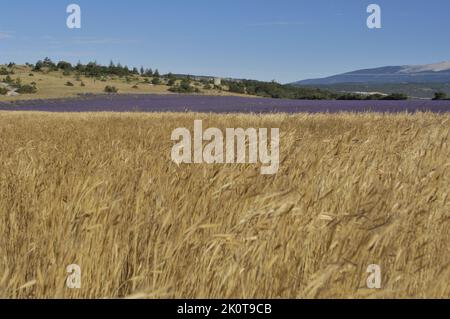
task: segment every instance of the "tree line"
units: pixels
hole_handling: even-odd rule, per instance
[[[113,76],[117,76],[121,77],[137,75],[149,77],[160,77],[159,70],[145,69],[142,67],[139,69],[135,67],[130,69],[127,65],[123,66],[119,63],[115,64],[112,60],[108,66],[101,65],[96,62],[90,62],[86,64],[79,62],[75,65],[65,61],[61,61],[57,63],[54,62],[48,57],[43,60],[37,61],[35,65],[31,65],[34,72],[39,72],[45,69],[52,71],[56,71],[61,70],[66,73],[75,72],[80,75],[90,77]]]
[[[229,91],[234,93],[247,94],[270,98],[296,99],[319,100],[405,100],[409,97],[401,93],[396,93],[387,95],[375,94],[370,95],[351,93],[338,93],[323,89],[308,87],[301,87],[290,85],[284,85],[274,81],[270,82],[265,82],[253,80],[245,80],[233,81],[228,80],[222,82],[229,87]]]

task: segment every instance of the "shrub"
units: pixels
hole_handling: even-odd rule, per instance
[[[447,94],[444,92],[436,92],[434,95],[433,101],[434,100],[443,100],[447,99]]]
[[[157,77],[155,77],[153,78],[151,83],[154,85],[159,85],[161,82],[159,78]]]
[[[29,85],[23,85],[19,87],[16,92],[20,94],[32,94],[37,92],[37,88],[35,86]]]
[[[382,98],[382,100],[407,100],[408,98],[408,96],[404,94],[400,93],[394,93],[392,94],[391,94]]]
[[[5,67],[1,67],[3,68],[0,68],[0,75],[9,75],[14,73],[12,72],[11,72],[7,69]]]
[[[15,82],[14,86],[18,88],[22,86],[22,80],[19,78],[18,77],[15,81]]]
[[[0,95],[5,95],[9,92],[8,91],[6,88],[0,87]]]
[[[107,93],[117,93],[118,91],[118,89],[114,86],[109,86],[109,85],[105,87],[104,91]]]
[[[72,87],[75,85],[71,82],[69,81],[67,82],[66,82],[65,86]]]
[[[8,84],[13,84],[14,82],[14,81],[9,74],[8,76],[7,74],[6,78],[4,78],[3,82],[7,83]]]
[[[83,82],[81,82],[80,86],[83,87],[85,87],[85,83]]]
[[[246,88],[244,84],[243,83],[235,82],[230,82],[229,85],[229,91],[235,93],[243,94],[246,93]]]
[[[179,93],[198,93],[201,91],[197,88],[195,88],[190,85],[189,81],[185,79],[185,80],[182,81],[179,86],[174,86],[170,88],[169,89],[170,92]]]
[[[131,87],[134,89],[138,89],[139,88],[138,85],[135,85]]]
[[[365,100],[381,100],[384,96],[381,94],[375,93],[377,94],[371,94],[366,97]]]

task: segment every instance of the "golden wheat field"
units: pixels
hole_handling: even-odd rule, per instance
[[[450,150],[449,145],[450,115],[418,114],[414,115],[238,115],[170,114],[57,114],[0,112],[0,298],[399,298],[450,298]],[[194,119],[203,119],[205,127],[280,127],[280,169],[277,175],[263,176],[256,165],[177,165],[171,161],[171,131],[178,127],[192,128]],[[66,266],[77,263],[82,270],[81,289],[68,289]],[[379,264],[382,271],[382,288],[367,289],[367,266]]]

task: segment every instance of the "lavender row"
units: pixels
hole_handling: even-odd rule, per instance
[[[378,112],[387,113],[410,112],[430,112],[439,113],[450,112],[450,101],[413,100],[401,101],[349,101],[327,100],[294,100],[251,98],[227,96],[172,95],[103,95],[101,96],[86,96],[75,99],[41,100],[23,101],[11,103],[0,103],[0,110],[59,112],[191,112],[226,113],[275,113],[279,112],[292,113],[329,113],[352,112]]]

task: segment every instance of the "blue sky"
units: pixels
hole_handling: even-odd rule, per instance
[[[0,62],[33,62],[46,56],[56,60],[66,60],[71,62],[95,60],[100,63],[108,64],[110,60],[131,66],[157,68],[162,72],[214,75],[218,76],[270,80],[274,79],[283,83],[308,78],[320,77],[357,69],[389,65],[422,64],[450,60],[450,0],[411,1],[403,0],[243,0],[130,0],[126,1],[86,0],[41,0],[37,1],[21,0],[10,1],[0,0]],[[382,11],[382,30],[369,30],[366,25],[366,7],[372,3],[380,4]],[[80,4],[82,11],[82,27],[79,31],[66,28],[66,7],[71,3]]]

